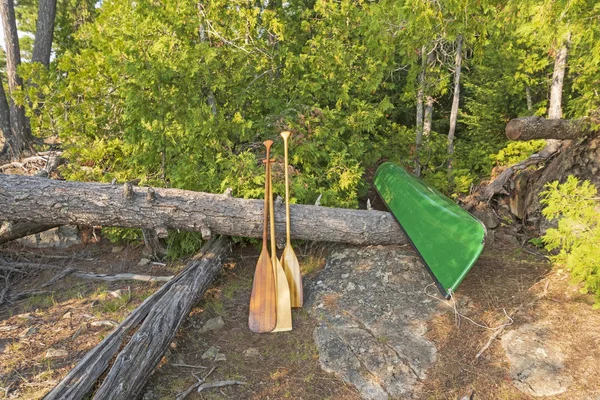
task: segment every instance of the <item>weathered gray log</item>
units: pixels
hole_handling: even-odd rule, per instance
[[[60,225],[55,224],[46,224],[40,225],[39,223],[31,222],[25,222],[3,221],[0,226],[0,244],[2,244],[22,237],[52,229]]]
[[[27,236],[33,234],[39,233],[60,226],[55,224],[45,225],[41,225],[37,223],[4,221],[0,223],[0,244]],[[36,172],[36,176],[43,177],[48,177],[51,172],[57,168],[61,161],[62,151],[39,152],[34,156],[24,159],[19,162],[14,162],[0,166],[0,172],[12,166],[19,166],[24,168],[24,165],[31,163],[45,163],[45,167]]]
[[[589,118],[583,118],[574,120],[554,119],[546,119],[542,117],[525,117],[511,120],[506,126],[505,131],[508,138],[512,140],[551,139],[557,139],[564,140],[581,138],[587,135],[597,133],[599,129],[600,120]]]
[[[222,267],[222,259],[230,248],[228,239],[222,237],[218,239],[211,240],[212,246],[200,259],[195,259],[190,263],[197,266],[186,277],[170,287],[168,292],[156,303],[141,326],[118,356],[99,389],[94,395],[93,400],[127,400],[136,398],[172,341],[179,327],[188,314],[197,298],[203,294]]]
[[[82,271],[71,268],[67,268],[71,270],[69,273],[76,277],[84,279],[98,280],[111,282],[132,280],[136,281],[151,282],[167,282],[174,278],[171,276],[155,276],[143,274],[126,273],[110,274],[98,273]],[[0,269],[10,269],[14,271],[18,270],[24,272],[27,268],[40,269],[51,269],[64,271],[63,267],[50,264],[46,264],[23,262],[14,262],[8,263],[0,260]]]
[[[176,277],[166,283],[132,312],[124,321],[85,356],[54,389],[45,396],[43,400],[78,400],[84,398],[107,368],[110,361],[118,351],[129,332],[139,324],[142,320],[146,319],[145,325],[153,325],[152,318],[161,316],[153,312],[152,317],[148,314],[156,308],[165,308],[164,304],[168,304],[172,301],[178,301],[180,297],[176,290],[188,291],[193,290],[195,296],[203,293],[223,266],[219,259],[229,250],[229,240],[225,238],[219,238],[206,243],[201,250]]]
[[[0,220],[17,220],[47,224],[73,224],[93,226],[113,226],[155,229],[162,228],[206,232],[230,236],[261,237],[263,201],[232,198],[227,196],[172,189],[165,189],[76,182],[57,181],[32,177],[0,174]],[[361,245],[406,244],[406,239],[393,217],[388,212],[332,208],[304,205],[291,205],[291,238],[305,240],[339,242]],[[280,205],[276,207],[276,229],[282,235],[285,231],[285,207]]]

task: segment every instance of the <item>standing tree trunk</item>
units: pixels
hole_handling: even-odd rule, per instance
[[[456,42],[457,47],[456,50],[455,62],[454,79],[454,87],[450,118],[450,124],[448,136],[448,168],[452,169],[452,159],[454,152],[454,142],[458,111],[459,107],[460,85],[460,80],[462,61],[463,35],[458,35]]]
[[[423,136],[425,137],[429,136],[430,132],[431,132],[433,113],[433,105],[434,99],[430,96],[426,96],[424,115],[423,130]]]
[[[35,62],[39,62],[48,68],[50,60],[52,46],[54,33],[54,27],[56,11],[56,0],[39,0],[38,9],[38,15],[36,25],[36,30],[33,48],[32,61]]]
[[[2,155],[7,151],[12,159],[13,157],[14,152],[13,148],[19,148],[18,143],[15,143],[15,138],[12,132],[10,121],[10,106],[9,106],[2,81],[0,79],[0,129],[4,142],[3,148],[0,148],[0,155]]]
[[[17,69],[21,62],[20,55],[20,50],[15,15],[13,0],[0,0],[0,16],[2,17],[3,29],[6,51],[6,69],[8,77],[8,81],[10,102],[10,121],[14,138],[14,143],[17,148],[13,148],[12,158],[19,158],[25,148],[29,146],[33,139],[29,131],[24,108],[15,104],[13,98],[13,93],[21,89],[22,85],[22,81],[17,73]]]
[[[414,173],[418,178],[421,174],[421,168],[419,156],[419,152],[421,147],[423,134],[423,103],[425,80],[426,58],[426,49],[424,45],[421,50],[421,55],[422,61],[421,70],[418,77],[417,103],[416,112],[417,112],[416,119],[416,128],[415,151],[415,162]]]
[[[526,85],[525,90],[526,88],[526,97],[527,109],[530,113],[533,109],[533,104],[531,92],[529,85]]]
[[[558,52],[555,59],[553,75],[550,93],[550,100],[548,110],[548,119],[558,119],[562,118],[562,96],[565,72],[567,64],[568,49],[570,42],[571,34],[569,31],[562,46]]]

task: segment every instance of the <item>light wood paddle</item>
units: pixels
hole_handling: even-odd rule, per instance
[[[267,228],[268,222],[269,196],[271,192],[270,187],[270,177],[269,164],[267,161],[265,184],[265,195],[263,215],[263,243],[261,252],[256,267],[250,301],[249,316],[248,324],[251,332],[262,333],[270,332],[276,327],[277,321],[276,307],[277,303],[275,279],[272,261],[269,255],[267,246],[268,234]],[[270,160],[270,147],[274,141],[268,140],[264,142],[266,149],[266,159]]]
[[[291,244],[290,223],[289,185],[288,168],[288,140],[291,135],[290,131],[285,131],[280,133],[284,141],[284,155],[285,177],[285,192],[286,214],[286,245],[281,257],[281,263],[287,278],[290,290],[291,307],[295,308],[299,308],[303,306],[303,289],[302,280],[299,263]]]
[[[272,177],[270,163],[270,159],[267,157],[267,174],[269,182],[269,200],[270,222],[271,246],[271,257],[273,268],[275,275],[275,283],[277,299],[277,323],[275,329],[271,332],[292,331],[292,321],[290,297],[290,291],[285,273],[278,259],[276,251],[275,227],[273,193],[272,188]]]

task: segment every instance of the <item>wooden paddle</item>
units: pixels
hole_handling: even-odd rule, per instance
[[[275,284],[277,299],[277,323],[275,328],[271,332],[292,331],[292,322],[290,296],[290,291],[285,273],[278,259],[276,251],[275,227],[273,193],[272,188],[272,177],[270,163],[270,159],[267,157],[267,174],[269,182],[269,200],[270,222],[271,244],[271,257],[273,268],[275,275]]]
[[[277,318],[276,309],[277,303],[275,281],[273,266],[267,247],[267,242],[268,238],[267,233],[269,201],[268,198],[270,194],[270,175],[269,164],[267,161],[265,184],[265,192],[263,226],[263,243],[261,252],[256,267],[250,301],[249,316],[248,324],[251,331],[258,333],[262,333],[271,332],[275,327],[277,323]],[[274,141],[268,140],[264,142],[266,149],[266,159],[269,160],[270,156],[270,147]]]
[[[302,280],[299,263],[291,244],[290,225],[289,183],[288,170],[288,140],[291,134],[289,131],[285,131],[280,133],[284,141],[284,154],[285,176],[285,180],[286,226],[286,245],[281,257],[281,263],[287,278],[290,290],[291,307],[298,308],[303,306],[303,289]]]

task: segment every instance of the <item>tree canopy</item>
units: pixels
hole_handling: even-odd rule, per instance
[[[539,142],[508,147],[502,131],[508,119],[529,115],[546,115],[556,52],[568,42],[569,55],[562,99],[563,114],[568,118],[596,114],[600,108],[597,86],[600,78],[600,9],[597,2],[540,0],[514,1],[337,0],[265,1],[229,0],[176,1],[172,0],[110,1],[97,2],[61,0],[57,2],[52,56],[49,68],[30,62],[36,27],[38,1],[29,0],[16,3],[16,16],[21,36],[22,63],[17,71],[25,84],[11,91],[3,80],[7,98],[24,107],[35,138],[59,137],[69,160],[62,173],[69,179],[103,181],[141,179],[141,183],[219,193],[231,186],[239,197],[261,197],[264,180],[261,161],[263,140],[276,139],[275,154],[283,154],[279,131],[291,129],[292,200],[312,204],[320,195],[322,205],[356,207],[368,188],[369,174],[380,160],[389,159],[414,169],[417,161],[423,178],[446,192],[467,192],[471,184],[488,175],[495,164],[522,157],[540,148]],[[453,185],[447,181],[448,141],[458,36],[463,38],[461,87],[452,166]],[[417,111],[419,93],[426,106],[419,119]],[[276,179],[282,172],[282,156],[273,168]],[[275,179],[275,192],[282,193],[282,180]],[[415,132],[422,131],[422,139],[415,145]]]

